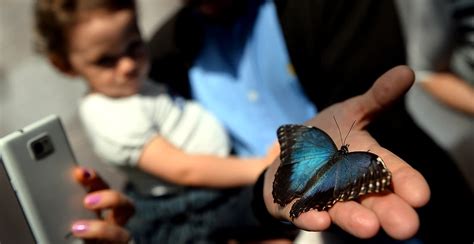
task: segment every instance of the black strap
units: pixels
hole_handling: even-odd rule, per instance
[[[280,229],[284,231],[289,231],[293,232],[297,229],[291,222],[281,221],[272,216],[268,211],[265,205],[263,194],[265,174],[266,170],[260,174],[260,175],[253,189],[252,208],[254,214],[257,219],[262,225],[274,228],[276,230]]]

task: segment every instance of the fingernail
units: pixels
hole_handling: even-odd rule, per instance
[[[99,195],[95,194],[91,195],[90,195],[85,198],[85,200],[86,204],[92,206],[100,202],[101,197]]]
[[[89,229],[89,226],[85,223],[77,223],[73,224],[72,228],[72,232],[76,233],[80,233],[85,232]]]
[[[89,179],[92,175],[87,169],[83,168],[82,169],[83,173],[83,177],[86,179]]]

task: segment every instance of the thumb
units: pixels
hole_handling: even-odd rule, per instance
[[[100,190],[107,189],[109,188],[108,184],[93,170],[80,167],[76,167],[73,172],[75,180],[79,183],[86,188],[87,192],[91,192]]]
[[[407,92],[413,84],[414,80],[414,74],[412,70],[406,66],[398,66],[391,69],[378,78],[370,89],[365,93],[360,96],[356,97],[358,106],[363,111],[360,111],[362,116],[361,121],[369,122],[375,115],[388,107],[407,93]]]

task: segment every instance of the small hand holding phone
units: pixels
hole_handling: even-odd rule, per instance
[[[73,170],[77,164],[60,119],[57,115],[51,115],[0,139],[0,151],[7,174],[25,215],[32,232],[37,243],[51,244],[62,243],[83,243],[69,234],[73,222],[82,219],[91,219],[96,218],[95,214],[84,208],[82,202],[86,192],[74,179]]]

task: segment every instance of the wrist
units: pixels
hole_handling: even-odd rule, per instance
[[[253,212],[258,221],[263,225],[267,226],[271,226],[275,228],[289,230],[295,230],[295,228],[291,222],[279,220],[271,214],[267,207],[265,199],[271,198],[271,191],[270,196],[266,196],[265,188],[265,176],[268,170],[264,170],[260,175],[257,181],[254,186],[253,190],[252,207]]]

